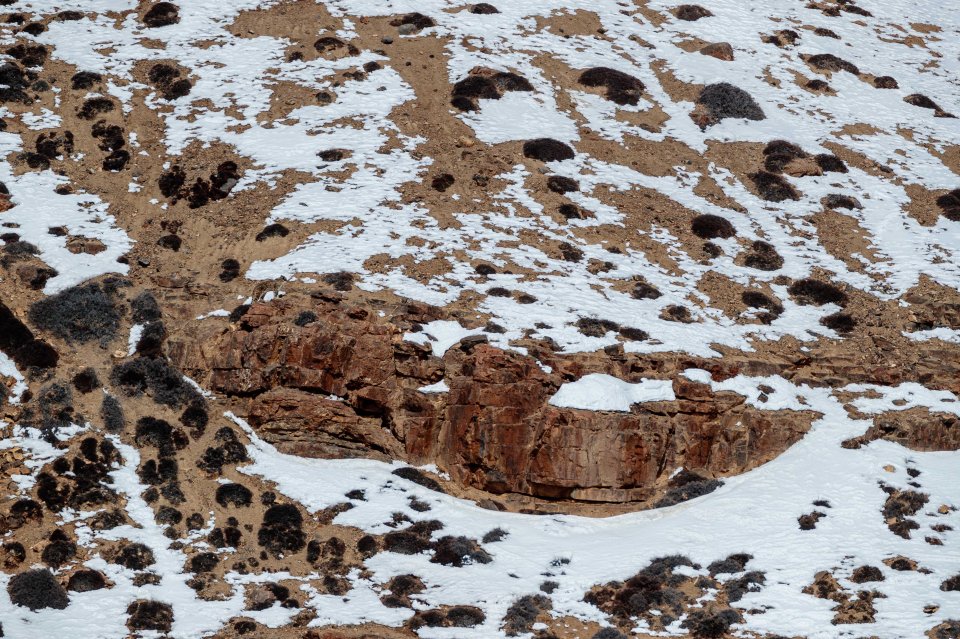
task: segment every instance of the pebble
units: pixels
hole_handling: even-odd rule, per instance
[[[417,31],[416,25],[410,24],[403,24],[398,27],[398,33],[401,35],[411,35]]]

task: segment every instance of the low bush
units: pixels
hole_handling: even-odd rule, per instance
[[[67,589],[76,592],[87,592],[102,589],[106,587],[106,580],[102,573],[96,570],[90,569],[84,569],[76,572],[71,575],[68,581]]]
[[[849,334],[855,329],[857,322],[850,314],[838,312],[827,316],[820,320],[820,324],[841,334]]]
[[[134,542],[128,542],[121,547],[114,555],[111,561],[128,569],[137,571],[142,570],[154,564],[155,560],[154,554],[150,548],[142,543]]]
[[[186,382],[182,374],[171,366],[166,360],[158,358],[145,358],[141,357],[116,365],[111,372],[111,382],[125,395],[129,397],[139,396],[146,392],[150,392],[154,401],[165,406],[179,407],[202,398],[193,386]]]
[[[174,618],[173,609],[169,604],[150,600],[137,600],[128,605],[127,611],[128,617],[127,626],[131,631],[144,630],[153,630],[163,633],[167,633],[171,630]]]
[[[114,338],[119,328],[120,314],[113,296],[100,284],[92,283],[71,288],[35,302],[31,307],[28,314],[31,322],[40,329],[47,331],[66,341],[83,343],[97,340],[105,344]]]
[[[172,3],[168,2],[158,2],[152,6],[143,17],[144,24],[149,28],[155,28],[177,24],[180,20],[178,7]]]
[[[704,86],[696,102],[702,105],[707,109],[714,120],[718,121],[728,118],[755,120],[765,120],[765,115],[762,109],[747,92],[729,83],[722,82]]]
[[[637,105],[640,97],[645,89],[644,84],[638,79],[626,73],[606,67],[596,67],[584,71],[578,78],[579,83],[591,87],[604,87],[606,91],[606,98],[620,105]]]
[[[951,191],[937,198],[936,202],[942,213],[948,220],[960,222],[960,188]]]
[[[222,484],[217,487],[215,498],[217,503],[224,507],[232,506],[235,507],[242,507],[249,506],[252,502],[252,494],[250,490],[241,484],[232,483],[228,484]]]
[[[759,171],[748,175],[753,183],[760,197],[765,200],[773,202],[781,202],[787,200],[799,200],[799,194],[789,182],[782,176],[766,171]]]
[[[788,293],[797,299],[798,303],[802,305],[813,305],[820,306],[826,304],[836,304],[842,306],[847,302],[847,295],[835,285],[810,278],[805,278],[795,282],[788,287]]]
[[[720,216],[711,214],[703,214],[695,217],[691,223],[691,230],[697,236],[703,239],[709,239],[720,238],[725,239],[733,237],[737,234],[733,225],[726,219]]]
[[[478,3],[473,5],[469,9],[470,13],[481,15],[494,14],[500,13],[498,9],[494,6],[488,3]]]
[[[696,21],[705,17],[712,17],[714,14],[707,9],[699,5],[691,4],[685,4],[683,5],[679,5],[674,11],[675,16],[680,20],[689,21]]]
[[[515,636],[532,632],[538,617],[541,613],[548,611],[552,608],[552,603],[548,597],[538,594],[536,595],[526,595],[516,600],[508,609],[503,619],[501,629],[509,636]]]
[[[859,75],[860,71],[855,65],[832,54],[816,54],[808,57],[806,61],[809,65],[818,70],[832,72],[836,72],[845,71],[855,75]]]
[[[492,557],[473,539],[461,536],[443,536],[434,545],[434,555],[430,561],[444,565],[459,567],[475,563],[485,564],[492,562]]]
[[[46,569],[33,569],[13,576],[8,582],[7,591],[12,603],[16,605],[26,607],[34,611],[48,608],[59,609],[65,609],[69,603],[69,598],[65,590],[50,571]]]
[[[522,149],[524,157],[545,162],[561,161],[572,159],[576,156],[573,148],[566,144],[557,140],[548,138],[538,138],[524,143]]]

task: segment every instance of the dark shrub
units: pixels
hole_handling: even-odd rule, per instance
[[[157,242],[157,245],[163,248],[177,252],[182,245],[182,239],[178,236],[174,234],[167,234],[160,237]]]
[[[762,152],[764,156],[786,156],[792,158],[802,158],[809,157],[809,154],[796,144],[781,139],[777,139],[770,142],[765,146]]]
[[[412,25],[417,31],[435,26],[435,21],[429,17],[417,12],[413,12],[404,15],[391,21],[389,25],[398,27],[404,25]]]
[[[945,592],[952,591],[960,591],[960,572],[958,574],[945,580],[940,586],[940,590]]]
[[[781,176],[767,171],[759,171],[748,176],[754,184],[761,198],[768,201],[779,202],[786,200],[799,200],[799,194],[787,180]]]
[[[8,583],[7,591],[12,603],[16,605],[26,607],[34,611],[47,608],[64,609],[69,605],[69,599],[66,592],[50,571],[46,569],[34,569],[13,576]]]
[[[210,572],[214,570],[218,564],[219,560],[216,554],[211,552],[205,552],[194,555],[190,560],[190,571],[196,573]]]
[[[485,616],[481,609],[471,606],[453,606],[448,609],[446,615],[446,619],[449,626],[464,628],[473,627],[482,623],[485,621]]]
[[[310,311],[301,311],[296,318],[293,323],[301,328],[318,320],[318,316],[314,312]]]
[[[846,71],[855,75],[859,75],[860,71],[855,65],[832,54],[817,54],[808,57],[806,61],[811,66],[816,69],[823,71],[834,72]]]
[[[872,566],[866,565],[858,567],[854,570],[850,578],[852,582],[860,584],[860,583],[884,581],[885,578],[882,572],[879,568]]]
[[[143,326],[140,337],[135,346],[135,350],[136,354],[146,357],[157,357],[161,355],[163,350],[163,344],[166,340],[167,336],[167,332],[162,322],[151,322]]]
[[[127,626],[131,631],[142,630],[154,630],[165,633],[170,631],[174,618],[173,609],[169,604],[148,600],[138,600],[131,603],[127,609],[128,618]]]
[[[501,96],[495,82],[491,77],[483,75],[468,75],[463,79],[455,83],[452,90],[452,96],[455,98],[459,97],[471,99],[499,99]]]
[[[532,632],[532,627],[541,613],[549,610],[553,607],[550,599],[543,595],[526,595],[516,600],[508,609],[503,619],[502,630],[509,636],[515,636]]]
[[[548,138],[540,138],[525,142],[523,145],[523,153],[524,157],[545,162],[560,161],[572,159],[576,156],[573,148],[566,144],[557,140]]]
[[[118,149],[111,152],[103,161],[102,166],[103,170],[116,172],[121,171],[126,167],[130,159],[130,155],[129,152],[123,149]]]
[[[843,161],[835,155],[829,154],[817,154],[815,159],[819,167],[825,172],[832,172],[847,173],[848,171],[847,167]]]
[[[157,448],[161,455],[168,455],[185,447],[188,443],[187,437],[180,428],[175,428],[164,420],[152,417],[144,417],[139,419],[136,425],[134,441],[139,447],[150,446]]]
[[[679,20],[690,21],[695,21],[705,17],[712,17],[714,14],[705,8],[699,5],[689,4],[685,4],[677,7],[674,11],[675,15]]]
[[[619,330],[620,326],[616,323],[609,320],[590,318],[580,318],[575,324],[580,332],[585,335],[591,337],[603,337],[609,332],[615,332]]]
[[[236,259],[228,258],[221,263],[221,272],[218,276],[221,282],[229,282],[237,278],[240,273],[240,264]]]
[[[714,119],[718,121],[729,118],[756,120],[764,120],[765,116],[762,109],[747,92],[729,83],[722,82],[705,86],[698,97],[697,102],[705,107]]]
[[[440,484],[435,480],[427,475],[422,471],[413,467],[406,466],[393,470],[392,474],[417,484],[431,490],[442,493],[445,492]]]
[[[824,92],[833,91],[829,84],[825,81],[820,79],[812,79],[807,82],[804,86],[809,90],[816,92]]]
[[[853,331],[856,326],[857,322],[850,314],[838,312],[827,316],[820,320],[820,324],[842,334],[847,334]]]
[[[70,576],[68,583],[67,589],[76,592],[87,592],[101,589],[106,587],[106,581],[104,577],[100,572],[90,569],[84,569],[76,572]]]
[[[788,287],[789,294],[797,299],[798,303],[804,305],[814,305],[818,306],[831,303],[843,306],[847,300],[847,296],[842,290],[831,284],[817,280],[807,278],[796,281]]]
[[[114,338],[119,327],[120,317],[112,296],[99,285],[94,283],[71,288],[36,302],[30,308],[29,315],[31,322],[38,327],[51,333],[68,342],[88,342],[96,339],[104,343]]]
[[[882,513],[885,519],[899,519],[915,515],[929,500],[928,495],[910,490],[905,491],[896,491],[888,497],[884,505]]]
[[[920,94],[912,94],[903,98],[904,102],[922,108],[933,110],[940,110],[940,106],[927,96]]]
[[[341,272],[326,273],[320,278],[323,282],[333,287],[335,290],[344,292],[352,290],[353,287],[354,275],[345,271],[339,271]]]
[[[433,189],[439,192],[444,192],[454,184],[455,178],[450,173],[444,173],[434,177],[432,180],[431,185]]]
[[[478,3],[470,7],[469,11],[474,14],[478,14],[482,15],[489,14],[496,14],[500,11],[494,6],[488,3]]]
[[[61,539],[49,542],[44,548],[41,555],[43,563],[55,569],[68,562],[76,556],[77,545],[73,542],[65,539]]]
[[[165,360],[157,358],[139,358],[114,366],[111,375],[111,382],[115,385],[127,396],[138,396],[148,391],[152,394],[153,400],[160,404],[178,407],[196,400],[201,397],[197,390],[185,381],[182,375]]]
[[[498,527],[486,533],[482,538],[482,543],[493,543],[498,542],[502,540],[508,536],[508,532]]]
[[[632,327],[621,327],[618,332],[619,335],[625,339],[631,341],[646,341],[650,336],[646,331]]]
[[[91,88],[102,80],[102,76],[98,73],[86,71],[80,71],[73,75],[71,79],[71,88],[74,90],[86,90]]]
[[[465,537],[444,536],[435,543],[435,553],[430,562],[445,565],[459,567],[474,563],[486,564],[491,562],[492,558],[475,540]]]
[[[606,87],[606,98],[620,105],[637,105],[640,97],[645,89],[644,85],[639,79],[620,71],[605,67],[596,67],[583,72],[578,79],[579,83],[591,87]]]
[[[952,221],[960,221],[960,189],[955,189],[937,198],[936,202],[942,213],[946,218]]]
[[[746,254],[744,263],[747,267],[767,271],[773,271],[782,268],[783,264],[783,259],[772,245],[760,240],[756,240],[751,246],[751,250]]]
[[[131,570],[142,570],[155,563],[154,555],[151,549],[142,543],[130,542],[122,547],[113,558],[111,562],[125,567]]]
[[[162,174],[158,180],[158,187],[161,193],[164,197],[171,198],[178,196],[186,181],[186,174],[179,165],[175,165],[168,171]]]
[[[204,433],[209,420],[209,415],[204,401],[198,398],[192,401],[180,416],[180,423],[188,428],[190,428],[194,437],[198,437]]]
[[[724,585],[724,589],[727,595],[727,599],[729,603],[740,601],[747,592],[756,592],[760,590],[760,586],[765,583],[765,576],[762,572],[756,571],[751,571],[740,577],[727,581]]]
[[[241,484],[232,483],[230,484],[221,484],[217,489],[215,498],[218,504],[224,507],[230,506],[239,507],[249,506],[252,502],[252,494],[250,490]]]
[[[816,528],[816,525],[820,519],[826,516],[825,513],[818,511],[813,511],[813,512],[802,515],[798,518],[798,523],[800,530],[812,530]]]
[[[75,389],[80,393],[87,394],[100,387],[100,382],[94,370],[88,367],[74,375],[72,381]]]
[[[180,19],[178,7],[170,2],[159,2],[151,7],[143,17],[144,24],[149,28],[154,28],[172,25],[178,23]]]
[[[86,100],[81,107],[77,114],[80,118],[89,120],[101,114],[110,112],[115,109],[114,103],[109,99],[105,97],[93,97]]]
[[[306,544],[305,536],[301,529],[302,517],[298,509],[290,504],[279,504],[270,507],[264,514],[263,522],[258,532],[258,544],[263,546],[272,554],[278,557],[284,554],[302,550]]]
[[[895,78],[888,76],[880,76],[874,78],[873,83],[876,88],[881,89],[898,89],[899,87],[898,83]]]
[[[675,505],[712,492],[724,484],[721,480],[713,479],[708,479],[690,471],[684,470],[675,475],[668,484],[669,488],[666,494],[655,503],[653,507],[660,508]]]
[[[601,629],[593,635],[591,639],[629,639],[628,637],[615,628],[611,627],[607,627]]]
[[[123,431],[125,426],[125,420],[122,408],[118,400],[111,395],[104,395],[101,407],[100,415],[105,429],[111,433],[119,433]]]
[[[862,209],[862,204],[855,197],[838,194],[831,194],[824,197],[822,201],[825,207],[833,209],[840,208],[851,210],[858,209]]]
[[[712,562],[707,568],[711,576],[724,573],[738,573],[743,571],[746,565],[754,556],[744,553],[731,554],[725,559]]]
[[[631,296],[635,299],[656,299],[662,296],[662,293],[652,285],[644,281],[640,281],[635,284],[631,292]]]
[[[554,175],[549,177],[547,183],[547,187],[550,191],[561,194],[579,191],[579,183],[575,180],[571,178],[563,176],[558,176]]]
[[[46,368],[56,367],[59,357],[58,353],[51,346],[37,339],[27,326],[22,323],[4,303],[0,300],[0,350],[8,355],[22,371],[31,367]]]
[[[692,232],[700,238],[707,239],[721,238],[726,239],[736,236],[736,231],[732,224],[726,219],[720,216],[709,214],[703,214],[696,217],[692,220],[691,227]]]
[[[168,506],[162,506],[157,511],[154,518],[156,523],[170,526],[178,524],[182,521],[183,517],[181,512],[175,508]]]
[[[277,223],[272,223],[264,228],[261,232],[256,235],[255,239],[259,242],[265,241],[267,239],[275,237],[285,237],[289,234],[289,230],[281,224]]]
[[[732,609],[725,609],[717,612],[698,610],[691,612],[688,617],[681,623],[681,627],[691,630],[694,637],[708,639],[718,639],[725,636],[731,625],[741,621],[739,613]]]

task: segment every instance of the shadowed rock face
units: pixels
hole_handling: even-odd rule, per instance
[[[549,374],[532,358],[468,338],[439,358],[420,345],[402,340],[403,330],[362,309],[335,301],[321,301],[312,308],[318,319],[302,327],[293,323],[300,310],[283,303],[253,305],[236,329],[170,344],[174,363],[215,391],[243,400],[249,422],[265,439],[287,453],[321,457],[370,457],[439,464],[459,484],[496,493],[517,493],[541,498],[620,502],[650,498],[678,466],[708,476],[740,473],[772,458],[799,439],[808,428],[812,414],[788,411],[764,412],[748,406],[739,394],[713,393],[709,387],[677,376],[673,383],[676,400],[636,404],[628,414],[553,407],[548,402],[561,384],[585,373],[575,363],[558,358]],[[449,392],[424,394],[417,389],[444,379]],[[430,321],[429,312],[415,309],[410,320]]]

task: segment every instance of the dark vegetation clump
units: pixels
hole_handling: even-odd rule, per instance
[[[295,326],[303,327],[317,321],[318,317],[313,311],[306,310],[300,312],[294,322]]]
[[[762,170],[748,176],[754,184],[761,198],[768,201],[775,202],[779,202],[787,200],[799,200],[799,194],[789,182],[783,176]]]
[[[111,112],[115,109],[115,105],[110,99],[101,96],[89,98],[84,102],[77,114],[79,118],[90,120],[101,114]]]
[[[84,569],[78,571],[71,575],[68,581],[67,589],[76,592],[87,592],[101,589],[106,587],[106,580],[101,572],[91,569]]]
[[[209,415],[205,401],[201,398],[197,398],[190,403],[180,416],[179,420],[182,425],[191,429],[191,434],[196,438],[203,434],[209,421]]]
[[[100,387],[101,384],[95,372],[92,368],[88,367],[75,374],[72,380],[73,385],[76,390],[83,394],[87,394]]]
[[[878,76],[873,79],[874,87],[880,89],[898,89],[899,85],[895,78],[888,76]]]
[[[493,543],[501,541],[508,536],[508,532],[499,527],[491,530],[484,534],[482,538],[482,543]]]
[[[232,281],[238,277],[240,273],[240,265],[237,259],[227,258],[221,264],[221,271],[218,277],[220,281],[226,283]]]
[[[843,291],[832,284],[809,278],[796,281],[788,287],[788,293],[797,299],[798,303],[802,305],[814,305],[819,306],[827,304],[836,304],[842,306],[847,302],[847,296]]]
[[[637,105],[640,97],[645,89],[644,84],[638,79],[624,72],[605,67],[596,67],[584,71],[578,78],[579,83],[591,87],[602,87],[606,89],[605,97],[615,103],[621,105]]]
[[[568,177],[555,175],[549,177],[547,181],[547,187],[550,191],[561,194],[579,191],[579,183],[574,179]]]
[[[149,28],[154,28],[172,25],[178,23],[180,20],[178,7],[172,3],[168,2],[159,2],[151,7],[143,17],[144,24]]]
[[[72,132],[67,131],[62,135],[52,134],[40,134],[35,142],[36,153],[50,160],[53,160],[72,153],[74,149],[74,138]]]
[[[832,72],[846,71],[855,75],[859,75],[860,71],[855,65],[832,54],[817,54],[808,57],[806,61],[809,65],[818,70]]]
[[[197,462],[197,466],[208,473],[219,474],[225,464],[237,463],[249,460],[244,445],[237,438],[233,430],[225,426],[216,433],[215,438],[220,445],[215,447],[208,447],[202,456]]]
[[[774,246],[764,241],[758,240],[752,243],[750,251],[745,256],[744,263],[747,267],[767,271],[774,271],[783,267],[783,259],[776,250]]]
[[[434,177],[432,180],[431,185],[433,189],[439,192],[444,192],[454,184],[455,180],[454,176],[448,173],[444,173]]]
[[[444,528],[441,522],[433,520],[415,522],[404,530],[390,532],[383,536],[384,550],[409,555],[418,554],[432,547],[431,534]]]
[[[125,396],[134,397],[149,392],[155,402],[166,406],[179,407],[194,401],[201,397],[197,390],[186,382],[182,374],[171,366],[166,360],[158,358],[145,358],[141,357],[115,366],[111,373],[111,381]]]
[[[494,6],[488,3],[478,3],[473,5],[469,9],[470,13],[482,15],[493,14],[500,13],[498,9]]]
[[[698,567],[687,558],[679,555],[656,558],[646,567],[624,582],[615,581],[605,584],[586,593],[583,601],[595,606],[603,612],[611,616],[620,623],[633,625],[636,617],[650,611],[657,611],[665,626],[682,614],[683,604],[688,603],[690,599],[679,587],[683,584],[686,578],[673,572],[679,566]]]
[[[176,479],[178,472],[178,463],[174,457],[162,457],[158,460],[151,459],[146,461],[138,471],[138,475],[142,483],[155,486],[160,485],[172,480]]]
[[[168,335],[165,327],[162,322],[150,322],[143,326],[140,337],[135,346],[135,350],[136,354],[146,357],[159,357],[162,353],[163,345]]]
[[[764,157],[764,168],[768,171],[775,173],[779,173],[783,171],[790,162],[795,159],[809,158],[809,154],[795,144],[784,140],[774,140],[767,144],[763,151]]]
[[[492,562],[492,557],[473,539],[461,536],[444,536],[434,544],[435,552],[430,562],[457,567],[477,563],[484,564]]]
[[[258,543],[276,557],[302,550],[306,544],[304,533],[301,529],[302,523],[302,517],[296,506],[289,504],[279,504],[270,507],[264,514],[262,525],[258,531]]]
[[[874,566],[865,565],[859,567],[854,570],[850,578],[852,582],[860,584],[860,583],[884,581],[885,577],[880,569]]]
[[[125,419],[121,404],[114,396],[105,394],[102,401],[100,415],[103,425],[107,432],[116,434],[122,432],[125,427]]]
[[[96,283],[92,283],[71,288],[54,295],[39,300],[32,305],[29,312],[29,318],[34,325],[53,334],[66,341],[83,343],[95,340],[105,344],[114,338],[119,327],[120,317],[113,295],[104,287]]]
[[[58,429],[69,426],[74,419],[74,410],[72,404],[72,392],[67,385],[59,381],[55,381],[45,386],[41,389],[37,399],[39,415],[32,408],[24,412],[23,419],[30,422],[45,433],[52,433]]]
[[[697,236],[704,239],[710,239],[719,238],[726,239],[736,236],[736,231],[732,224],[726,219],[720,216],[709,214],[703,214],[697,216],[692,220],[691,227],[692,232]]]
[[[810,513],[804,514],[797,518],[800,530],[812,530],[816,528],[816,525],[820,519],[826,516],[825,513],[818,511],[813,511]]]
[[[635,299],[656,299],[662,296],[662,293],[654,286],[644,281],[639,281],[634,286],[631,292],[631,296]]]
[[[102,81],[102,77],[99,73],[87,71],[80,71],[71,76],[71,88],[74,90],[87,90],[91,88],[96,84]]]
[[[353,289],[354,276],[353,274],[345,271],[338,271],[340,272],[327,273],[322,276],[321,279],[325,284],[332,286],[335,290],[343,292],[349,291]]]
[[[686,4],[677,6],[674,13],[679,20],[690,21],[696,21],[705,17],[710,17],[714,15],[707,9],[699,5],[691,4]]]
[[[729,556],[722,560],[718,560],[713,562],[708,565],[708,570],[711,576],[715,576],[719,574],[728,573],[738,573],[744,571],[746,564],[754,557],[746,553],[736,553]]]
[[[605,627],[596,632],[590,639],[629,639],[629,637],[613,627]]]
[[[714,120],[718,121],[728,118],[759,120],[765,119],[765,115],[762,109],[747,92],[729,83],[722,82],[704,86],[696,102],[706,108]]]
[[[134,542],[129,542],[122,547],[113,558],[112,562],[131,570],[142,570],[155,563],[154,555],[151,549],[142,543]]]
[[[151,68],[148,74],[149,81],[161,91],[162,97],[167,100],[173,100],[188,95],[192,88],[192,83],[187,78],[180,78],[181,73],[179,69],[170,65],[162,63],[158,63]]]
[[[289,230],[283,225],[279,223],[273,223],[266,226],[266,227],[257,234],[255,238],[258,243],[274,237],[285,237],[289,234]]]
[[[728,581],[724,584],[724,589],[729,603],[740,601],[744,595],[750,592],[757,592],[766,580],[765,576],[762,572],[756,571],[750,571],[740,577],[735,578]]]
[[[928,97],[922,94],[911,94],[903,98],[904,102],[917,107],[933,110],[941,110],[938,104]]]
[[[722,481],[703,477],[691,471],[684,469],[671,478],[668,484],[669,490],[653,506],[657,508],[671,506],[711,493],[724,484]]]
[[[957,574],[943,581],[940,586],[940,590],[946,592],[960,591],[960,573]]]
[[[45,46],[33,44],[18,44],[6,50],[7,54],[21,62],[26,67],[42,67],[47,60],[48,52]]]
[[[162,195],[168,198],[176,198],[181,191],[186,181],[186,175],[182,168],[178,165],[174,165],[171,169],[162,174],[158,180],[158,186]]]
[[[752,308],[764,309],[764,312],[757,315],[757,317],[763,324],[769,324],[778,317],[784,310],[782,306],[778,301],[759,291],[745,291],[742,295],[742,300],[745,305]]]
[[[107,171],[118,172],[123,170],[129,162],[130,158],[129,152],[123,149],[113,150],[103,161],[102,166],[103,170]]]
[[[8,583],[7,591],[12,603],[35,611],[47,608],[60,609],[65,609],[69,603],[68,595],[61,585],[50,571],[46,569],[33,569],[13,576]]]
[[[392,608],[407,607],[411,607],[409,596],[415,594],[419,594],[425,590],[425,586],[420,578],[415,575],[409,574],[395,576],[385,584],[385,589],[390,591],[390,595],[384,595],[381,599],[385,606]]]
[[[218,556],[214,553],[210,552],[204,552],[194,555],[190,560],[190,571],[194,573],[199,573],[210,572],[215,569],[219,562]]]
[[[150,322],[155,322],[160,320],[162,316],[161,310],[158,303],[153,295],[148,291],[144,291],[134,298],[130,303],[132,314],[132,319],[134,323],[142,324]]]
[[[538,616],[543,612],[549,611],[552,607],[552,602],[547,596],[536,594],[538,595],[526,595],[516,600],[508,609],[503,619],[502,630],[509,636],[515,636],[532,632]]]
[[[580,318],[576,323],[579,332],[589,337],[603,337],[609,332],[617,332],[620,328],[619,324],[609,320],[593,318]]]
[[[156,523],[164,525],[174,525],[178,524],[182,521],[183,517],[182,513],[178,510],[170,506],[162,506],[157,511],[154,518]]]
[[[51,534],[51,540],[44,548],[41,554],[41,560],[48,566],[55,569],[68,562],[76,556],[77,548],[76,544],[65,537],[64,533],[58,530],[54,534],[61,534],[55,538]]]
[[[392,474],[417,484],[430,490],[443,493],[445,492],[440,484],[435,480],[427,475],[422,471],[414,467],[406,466],[393,470]]]
[[[0,549],[0,561],[4,568],[12,568],[17,566],[23,562],[26,558],[26,548],[19,542],[13,541],[9,541],[4,543]]]
[[[845,163],[841,159],[834,155],[830,154],[817,154],[815,159],[819,167],[825,172],[830,172],[847,173],[848,169]]]
[[[167,634],[171,629],[174,618],[173,608],[168,604],[151,600],[138,600],[131,603],[127,609],[128,618],[127,626],[131,631],[144,630],[153,630]]]
[[[833,209],[841,208],[850,210],[861,209],[862,205],[857,198],[850,196],[839,194],[829,194],[823,198],[822,202],[825,207]]]
[[[148,416],[140,418],[136,425],[134,440],[139,447],[155,447],[161,456],[171,455],[177,450],[183,449],[189,441],[185,433],[180,429],[174,427],[166,421],[158,418]]]
[[[549,138],[538,138],[524,143],[522,148],[524,157],[545,162],[560,161],[572,159],[576,156],[573,148],[566,144],[557,140]]]
[[[694,637],[698,639],[718,639],[727,635],[731,625],[741,621],[740,615],[735,609],[728,608],[717,611],[696,610],[691,612],[681,624],[682,628],[689,629]]]
[[[237,507],[249,506],[252,502],[252,494],[250,490],[241,484],[231,483],[229,484],[222,484],[217,488],[215,496],[217,503],[224,507],[230,506]]]
[[[429,17],[417,12],[412,12],[395,19],[390,22],[391,26],[399,27],[403,25],[411,25],[417,31],[432,27],[436,25],[435,21]]]
[[[13,360],[20,370],[24,370],[36,367],[42,369],[53,368],[58,364],[59,356],[55,349],[41,340],[36,339],[32,331],[16,317],[13,312],[0,300],[0,350],[9,356]]]
[[[0,85],[5,85],[0,87],[0,102],[6,103],[7,102],[28,103],[33,101],[24,90],[29,86],[29,81],[24,72],[17,64],[8,61],[0,64]]]
[[[952,221],[960,222],[960,189],[955,189],[937,198],[936,202],[937,206],[941,209],[943,216]]]
[[[903,491],[893,491],[888,497],[882,510],[882,514],[890,530],[904,539],[910,539],[910,531],[918,529],[919,525],[914,521],[907,518],[917,514],[929,500],[929,496],[920,492],[909,490]]]
[[[855,329],[857,322],[849,313],[836,312],[821,319],[820,324],[841,334],[849,334]]]

